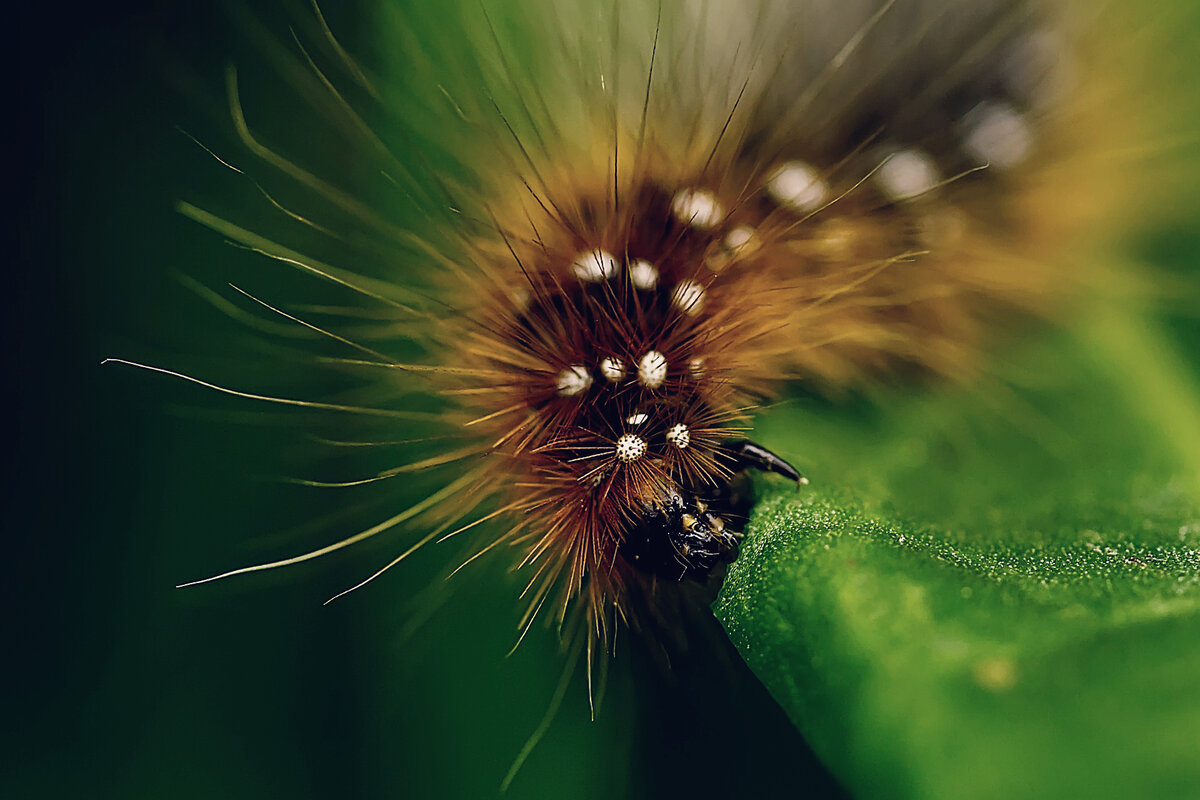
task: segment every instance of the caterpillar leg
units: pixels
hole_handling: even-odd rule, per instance
[[[735,456],[734,471],[739,472],[752,468],[765,472],[771,472],[781,475],[802,485],[808,484],[808,480],[788,462],[768,449],[748,440],[732,440],[725,443],[724,449]]]

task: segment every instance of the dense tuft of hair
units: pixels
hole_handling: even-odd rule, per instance
[[[791,380],[832,395],[889,375],[933,375],[961,381],[979,369],[981,346],[999,318],[1055,311],[1085,278],[1051,257],[1075,231],[1078,186],[1106,186],[1088,197],[1119,195],[1114,170],[1094,170],[1096,91],[1081,77],[1072,17],[1066,5],[1005,0],[863,0],[847,3],[665,3],[654,11],[563,6],[555,14],[523,16],[536,49],[501,45],[509,20],[473,15],[479,47],[462,67],[464,87],[406,87],[415,100],[444,111],[405,122],[405,140],[429,148],[424,167],[400,170],[386,152],[380,166],[446,233],[403,232],[257,142],[244,124],[233,83],[234,115],[243,139],[263,160],[402,248],[420,269],[410,288],[336,269],[196,209],[188,212],[236,240],[389,305],[386,334],[406,336],[424,355],[402,361],[322,330],[386,366],[393,391],[436,394],[450,407],[416,435],[453,437],[453,451],[395,469],[389,475],[450,466],[460,472],[431,498],[327,549],[251,569],[294,563],[418,518],[450,536],[487,523],[499,529],[476,552],[516,547],[518,567],[528,573],[526,631],[548,602],[561,627],[577,608],[591,646],[608,639],[613,619],[637,621],[634,599],[651,596],[659,579],[630,563],[621,548],[644,514],[674,491],[720,491],[732,482],[739,464],[727,443],[749,429],[752,410]],[[386,96],[325,30],[340,69],[368,101]],[[353,131],[370,130],[329,76],[309,61]],[[435,166],[469,140],[476,153],[454,152],[454,170]],[[599,47],[582,30],[604,31]],[[367,134],[371,153],[387,146]]]

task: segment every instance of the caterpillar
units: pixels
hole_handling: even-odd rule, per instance
[[[352,325],[330,304],[300,312],[251,296],[251,307],[349,350],[332,365],[372,376],[358,398],[294,399],[177,375],[253,399],[378,417],[418,456],[342,486],[436,474],[438,488],[325,547],[215,577],[295,564],[380,535],[412,532],[416,546],[447,538],[474,540],[465,562],[505,551],[524,583],[519,639],[541,618],[550,619],[595,660],[622,627],[670,626],[670,593],[713,582],[736,555],[749,503],[744,473],[757,468],[800,482],[804,453],[775,453],[751,436],[753,414],[792,385],[835,399],[881,382],[968,381],[986,369],[987,348],[1012,321],[1065,313],[1089,279],[1061,250],[1130,193],[1120,169],[1095,165],[1108,140],[1125,134],[1101,123],[1109,88],[1087,57],[1092,20],[1071,4],[1009,0],[872,0],[835,4],[813,1],[787,3],[537,4],[454,8],[445,41],[418,6],[397,10],[404,24],[390,24],[414,69],[392,84],[348,53],[317,10],[306,22],[314,37],[292,48],[298,94],[318,96],[323,125],[339,132],[352,169],[318,173],[268,142],[255,127],[239,73],[231,71],[226,84],[241,157],[218,153],[262,190],[258,214],[243,220],[188,203],[181,210],[236,243],[359,297]],[[381,196],[404,208],[400,224],[372,202]],[[407,541],[372,580],[414,551]],[[403,119],[387,107],[403,97]]]

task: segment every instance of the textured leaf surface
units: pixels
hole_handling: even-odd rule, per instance
[[[891,398],[856,412],[801,404],[766,415],[757,433],[808,465],[814,486],[801,492],[772,482],[756,511],[744,550],[717,603],[716,612],[745,658],[845,785],[861,797],[1193,797],[1200,793],[1200,522],[1196,502],[1198,442],[1194,394],[1170,353],[1137,319],[1109,314],[1084,327],[1081,335],[1023,354],[992,387],[917,398]]]

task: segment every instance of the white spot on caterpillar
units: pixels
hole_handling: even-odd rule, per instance
[[[668,368],[667,358],[659,351],[651,350],[645,354],[639,362],[638,371],[638,378],[641,384],[652,389],[662,386],[666,379]]]
[[[728,232],[724,240],[724,244],[731,255],[735,257],[741,254],[743,250],[749,249],[755,234],[754,229],[748,226],[739,226]]]
[[[665,439],[679,449],[686,449],[690,444],[690,431],[686,425],[681,423],[675,425],[666,432]]]
[[[651,262],[640,259],[636,259],[629,266],[629,274],[631,282],[637,289],[648,290],[655,288],[659,277],[659,273],[657,269]]]
[[[882,192],[893,202],[914,198],[933,189],[940,180],[940,174],[931,157],[923,151],[916,149],[904,149],[892,153],[883,163],[875,174],[875,181]]]
[[[644,412],[636,412],[627,418],[626,423],[633,426],[638,426],[643,424],[649,420],[649,415]]]
[[[618,438],[615,447],[615,452],[618,459],[623,462],[628,463],[639,460],[646,452],[647,448],[646,441],[636,434],[624,434]]]
[[[621,359],[614,357],[606,357],[601,361],[600,368],[601,373],[608,381],[613,382],[619,381],[625,377],[625,365]]]
[[[572,271],[580,280],[591,282],[598,282],[612,277],[618,273],[620,265],[614,256],[600,248],[592,251],[579,254],[572,264]]]
[[[725,219],[725,210],[712,192],[701,189],[687,189],[676,193],[672,201],[672,211],[679,221],[698,229],[710,229],[720,224]]]
[[[528,310],[532,299],[529,290],[523,287],[519,287],[510,291],[510,297],[515,308],[521,312]]]
[[[689,316],[696,316],[702,310],[706,295],[704,287],[698,281],[688,280],[679,283],[672,292],[672,302],[679,310]]]
[[[556,382],[558,393],[563,396],[576,396],[586,391],[592,385],[592,377],[590,372],[584,365],[574,365],[562,371],[558,374]]]
[[[693,378],[698,379],[704,375],[705,371],[704,362],[702,358],[694,358],[689,363],[689,370]]]
[[[768,194],[777,202],[795,213],[807,213],[819,207],[828,194],[828,186],[820,177],[816,169],[804,161],[789,161],[777,168],[768,180],[767,187]]]
[[[1007,103],[985,102],[974,108],[962,121],[965,129],[964,146],[966,151],[980,160],[1001,169],[1011,169],[1026,159],[1032,146],[1032,132],[1024,117]]]
[[[748,226],[743,225],[735,228],[728,233],[723,240],[721,248],[709,255],[705,261],[706,266],[713,272],[719,272],[738,259],[749,255],[759,246],[754,229]]]

